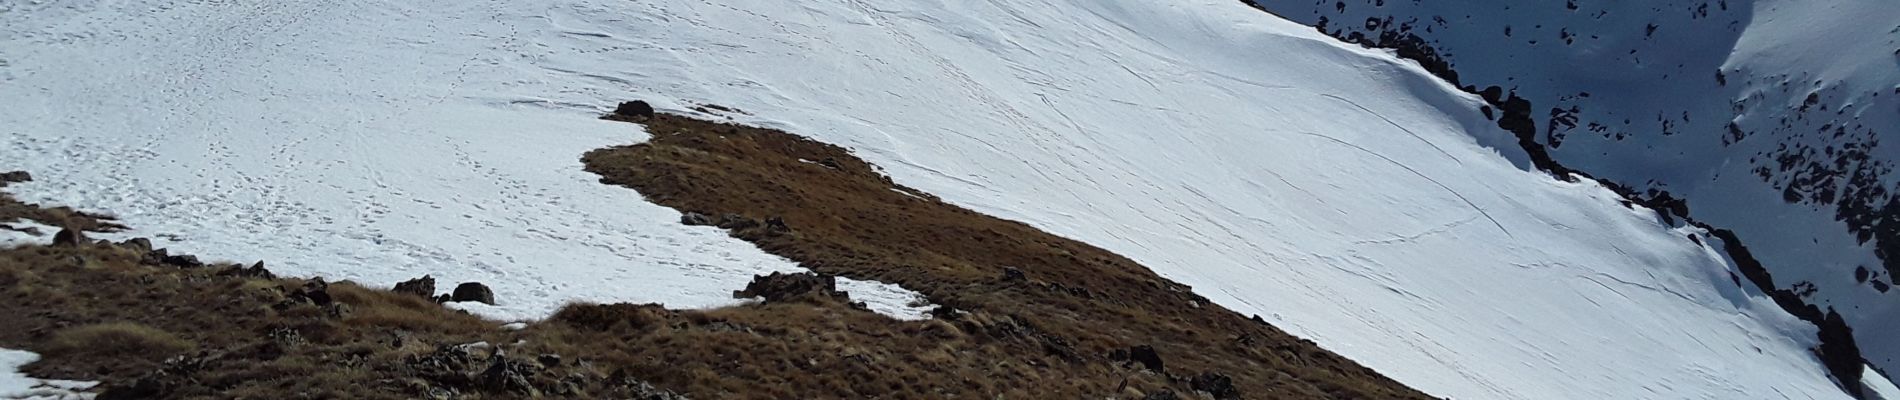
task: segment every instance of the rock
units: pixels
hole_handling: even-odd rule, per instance
[[[392,291],[396,293],[409,294],[421,297],[427,299],[432,299],[435,295],[435,281],[429,274],[422,277],[401,282],[396,284]]]
[[[152,244],[149,239],[143,238],[132,238],[134,239],[129,239],[120,244],[119,246],[141,254],[152,252]]]
[[[476,345],[481,343],[472,344],[446,345],[439,346],[432,352],[410,356],[403,361],[407,369],[413,371],[419,376],[446,382],[466,381],[468,375],[467,370],[477,366],[480,359],[485,355],[484,348]]]
[[[530,397],[539,397],[540,393],[529,379],[539,371],[537,367],[520,361],[512,360],[499,356],[491,357],[490,366],[478,375],[478,381],[484,388],[491,391],[504,392]]]
[[[562,362],[562,357],[556,354],[543,354],[537,357],[537,361],[544,367],[550,368],[559,366]]]
[[[496,305],[493,293],[489,287],[477,282],[466,282],[458,285],[453,291],[451,295],[450,301],[461,302],[475,301],[490,305]]]
[[[766,302],[778,302],[811,297],[830,298],[849,302],[848,295],[836,290],[836,279],[832,276],[824,276],[806,272],[790,274],[775,272],[769,275],[758,275],[742,290],[733,292],[735,298],[763,297]]]
[[[954,321],[960,319],[966,312],[957,309],[951,306],[945,305],[939,305],[929,310],[929,315],[933,318],[944,320]]]
[[[655,116],[655,110],[651,105],[644,101],[638,100],[620,103],[615,109],[614,114],[618,116],[649,118]]]
[[[1154,348],[1148,345],[1139,345],[1129,348],[1129,356],[1132,361],[1139,363],[1146,369],[1159,373],[1164,372],[1164,368],[1163,361]]]
[[[141,258],[140,263],[143,265],[162,265],[165,257],[169,256],[167,249],[160,248],[149,251]]]
[[[781,217],[770,217],[765,222],[765,227],[769,230],[776,232],[789,232],[790,229]]]
[[[219,275],[226,276],[235,276],[248,278],[275,279],[275,275],[265,268],[263,261],[259,261],[248,267],[238,267],[234,266],[229,269],[220,272]]]
[[[1012,267],[1005,267],[1003,271],[1002,278],[1005,281],[1026,281],[1026,275],[1019,269]]]
[[[52,245],[58,247],[78,247],[81,243],[85,243],[87,240],[82,232],[78,230],[70,228],[61,229],[54,237]]]
[[[735,230],[745,229],[759,226],[759,222],[739,214],[734,214],[728,213],[719,222],[717,226],[724,229]]]
[[[1173,390],[1163,389],[1155,392],[1149,393],[1142,397],[1142,400],[1179,400],[1180,398]]]
[[[183,268],[194,268],[203,267],[204,265],[198,258],[193,255],[162,255],[159,259],[159,264]]]
[[[345,318],[351,314],[353,310],[348,304],[342,303],[333,303],[327,311],[327,314],[331,317],[340,319]]]
[[[681,223],[685,225],[694,226],[710,226],[715,224],[709,216],[695,212],[685,212],[681,218]]]
[[[1213,398],[1223,400],[1240,398],[1239,391],[1234,385],[1231,377],[1215,372],[1205,372],[1190,378],[1189,384],[1194,391],[1209,393]]]
[[[297,330],[289,327],[276,327],[267,332],[266,337],[273,343],[289,348],[293,348],[307,343],[307,339]]]
[[[624,398],[636,400],[687,400],[687,397],[671,391],[658,388],[642,380],[634,378],[624,370],[616,370],[608,379],[612,392],[619,394],[618,398]]]
[[[22,182],[29,182],[33,180],[30,174],[24,171],[12,171],[10,172],[0,173],[0,187],[4,187],[11,183]]]
[[[333,303],[333,299],[327,292],[327,282],[319,278],[313,278],[298,289],[291,292],[284,301],[274,307],[280,310],[286,309],[300,303],[311,304],[321,307],[327,306]]]

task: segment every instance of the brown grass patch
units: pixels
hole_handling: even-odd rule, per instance
[[[48,356],[63,357],[69,356],[120,359],[140,359],[148,361],[156,361],[193,350],[196,345],[166,331],[140,324],[127,322],[116,322],[86,325],[62,329],[53,333],[41,347]]]
[[[1241,395],[1259,398],[1429,398],[1351,361],[1262,323],[1229,311],[1123,257],[1092,246],[954,206],[895,183],[844,149],[779,131],[662,114],[649,118],[607,117],[645,124],[654,137],[647,143],[591,151],[582,161],[606,183],[634,188],[654,203],[720,218],[731,213],[757,222],[778,217],[788,229],[746,225],[730,233],[821,273],[893,283],[925,294],[934,302],[971,313],[951,321],[902,323],[829,307],[772,304],[773,314],[808,321],[809,337],[754,343],[735,338],[743,346],[815,346],[841,360],[874,360],[878,363],[843,362],[823,368],[801,368],[800,360],[761,358],[762,354],[714,354],[717,358],[750,364],[781,365],[817,381],[847,386],[849,393],[830,386],[791,386],[792,393],[896,394],[1062,398],[1118,396],[1165,390],[1190,393],[1192,377],[1210,373],[1231,376]],[[1140,345],[1153,346],[1165,361],[1165,374],[1142,372],[1117,351]],[[724,310],[707,313],[742,321],[748,318]],[[714,371],[737,372],[744,367],[709,365]],[[1018,280],[1007,276],[1010,267],[1023,274]],[[864,364],[888,369],[862,371]]]

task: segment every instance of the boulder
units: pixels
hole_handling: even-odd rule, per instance
[[[1139,345],[1129,348],[1129,354],[1130,360],[1140,364],[1147,369],[1159,373],[1164,372],[1164,365],[1162,360],[1154,348],[1148,345]]]
[[[484,389],[491,391],[508,393],[528,397],[538,397],[542,394],[534,386],[530,378],[539,372],[539,368],[531,364],[498,356],[491,358],[490,366],[478,375],[478,380]]]
[[[685,212],[681,218],[681,223],[685,225],[694,226],[710,226],[715,224],[711,217],[697,212]]]
[[[4,187],[11,183],[22,182],[29,182],[33,180],[30,174],[24,171],[13,171],[9,172],[0,173],[0,187]]]
[[[249,278],[274,279],[277,277],[265,267],[263,261],[259,261],[248,267],[240,267],[234,266],[218,274],[228,276],[235,276]]]
[[[1002,274],[1002,279],[1005,281],[1025,281],[1026,277],[1025,273],[1014,267],[1005,267]]]
[[[125,241],[118,245],[121,247],[142,254],[151,252],[153,248],[151,241],[145,238],[133,238]]]
[[[199,260],[195,255],[170,255],[161,255],[158,259],[160,264],[182,268],[196,268],[204,266],[204,263]]]
[[[450,301],[459,302],[465,302],[472,301],[492,305],[496,304],[493,292],[490,288],[483,284],[476,282],[464,282],[455,287],[451,294]]]
[[[327,306],[333,303],[333,298],[327,292],[327,282],[320,278],[313,278],[302,287],[289,295],[289,300],[317,305],[318,306]]]
[[[392,291],[398,293],[414,295],[427,299],[432,299],[435,294],[435,281],[429,274],[422,277],[401,282],[396,284]]]
[[[759,222],[739,214],[730,213],[721,218],[717,226],[724,229],[735,230],[745,229],[759,226]]]
[[[836,278],[832,276],[824,276],[806,272],[791,274],[775,272],[769,275],[756,275],[744,290],[734,291],[734,298],[744,298],[761,297],[767,302],[777,302],[814,297],[821,298],[830,298],[848,302],[848,295],[836,290]]]
[[[618,116],[648,118],[655,115],[655,111],[653,107],[646,102],[639,100],[620,103],[615,109],[614,114]]]
[[[56,233],[53,239],[52,245],[58,247],[77,247],[82,243],[88,242],[83,233],[83,232],[76,229],[69,228],[65,228]]]
[[[1226,375],[1214,372],[1205,372],[1190,378],[1189,383],[1193,390],[1206,393],[1217,399],[1223,400],[1240,398],[1238,389],[1234,386],[1232,378]]]

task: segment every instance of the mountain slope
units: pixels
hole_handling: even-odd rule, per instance
[[[1842,398],[1810,352],[1815,332],[1734,279],[1735,270],[1697,229],[1673,227],[1593,183],[1564,183],[1530,170],[1513,137],[1480,114],[1481,102],[1393,55],[1354,47],[1231,1],[1027,2],[827,1],[735,5],[688,1],[200,1],[13,3],[0,12],[0,124],[9,136],[0,160],[52,178],[18,187],[23,196],[118,212],[143,234],[177,236],[171,246],[224,259],[269,258],[281,271],[389,283],[422,274],[492,283],[504,304],[488,315],[535,318],[569,300],[658,302],[688,307],[720,304],[752,274],[794,267],[710,228],[677,227],[679,215],[592,180],[575,159],[584,151],[644,137],[627,126],[592,121],[600,106],[628,98],[657,98],[661,108],[685,113],[707,102],[741,110],[696,112],[801,133],[851,149],[901,182],[974,210],[1022,222],[1124,255],[1226,307],[1253,315],[1431,394],[1459,398],[1730,398],[1768,395]]]
[[[1531,138],[1564,164],[1645,191],[1685,200],[1690,216],[1735,231],[1774,274],[1780,289],[1795,291],[1816,307],[1837,309],[1859,332],[1860,345],[1869,361],[1885,367],[1900,357],[1900,345],[1883,334],[1895,330],[1896,300],[1889,294],[1900,266],[1900,200],[1895,200],[1893,162],[1900,153],[1879,144],[1900,122],[1900,12],[1885,1],[1857,1],[1818,3],[1766,0],[1627,2],[1586,1],[1438,3],[1394,1],[1327,2],[1264,0],[1257,4],[1341,37],[1362,37],[1368,41],[1413,36],[1465,84],[1528,100],[1534,124]]]

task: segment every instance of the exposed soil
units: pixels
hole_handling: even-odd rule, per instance
[[[647,143],[597,150],[583,157],[588,170],[602,175],[602,182],[634,188],[650,201],[689,213],[684,222],[716,224],[774,254],[790,258],[819,273],[898,284],[947,307],[928,323],[842,318],[858,314],[827,310],[823,316],[850,331],[871,330],[881,337],[854,350],[885,361],[809,372],[820,378],[873,379],[897,371],[909,374],[906,385],[852,393],[919,396],[1072,398],[1133,397],[1164,392],[1205,394],[1225,398],[1430,398],[1369,369],[1266,324],[1221,307],[1127,259],[1095,247],[948,204],[928,194],[896,184],[847,150],[780,131],[659,114],[650,116],[612,115],[605,118],[645,124],[654,137]],[[951,386],[952,391],[923,390],[935,385]]]

